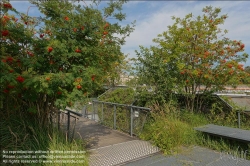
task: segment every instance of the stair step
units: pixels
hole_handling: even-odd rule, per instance
[[[92,149],[88,152],[90,152],[89,163],[90,166],[112,166],[117,165],[133,160],[142,158],[142,157],[151,155],[160,151],[158,147],[152,146],[149,142],[140,140],[132,140],[134,141],[130,141],[112,145],[107,146],[95,149]]]

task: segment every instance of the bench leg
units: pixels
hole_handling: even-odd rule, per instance
[[[240,119],[241,121],[240,116],[240,112],[238,110],[238,128],[240,128]]]

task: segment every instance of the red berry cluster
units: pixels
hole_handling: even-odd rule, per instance
[[[2,62],[4,63],[8,62],[6,63],[11,63],[15,60],[10,56],[5,59],[2,59]]]
[[[18,76],[16,79],[17,81],[21,83],[24,82],[24,78],[22,76]]]
[[[8,30],[4,30],[0,33],[2,33],[2,36],[8,36],[9,35],[9,31]]]
[[[6,60],[6,62],[12,63],[13,62],[13,58],[11,57],[7,57]]]
[[[8,86],[2,91],[7,94],[7,92],[8,94],[10,90],[14,88],[15,88],[15,86],[10,84],[6,85]]]
[[[44,36],[44,34],[40,34],[40,38],[43,38]]]
[[[52,47],[48,47],[48,52],[50,52],[54,49]]]
[[[31,52],[29,51],[28,51],[27,50],[27,54],[32,57],[35,55]]]
[[[4,8],[6,8],[11,9],[12,7],[13,6],[9,3],[5,3],[3,4]]]
[[[95,79],[95,75],[92,75],[91,78],[93,82]]]
[[[80,53],[81,51],[81,50],[77,48],[75,51],[75,52]]]

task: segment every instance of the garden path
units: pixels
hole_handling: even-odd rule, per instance
[[[244,166],[250,166],[250,161],[243,158],[249,152],[227,152],[223,153],[197,146],[189,147],[181,147],[180,152],[175,155],[165,156],[161,153],[157,147],[153,146],[147,141],[143,141],[124,133],[106,127],[96,122],[85,117],[77,117],[78,119],[74,125],[74,119],[72,118],[71,127],[75,126],[74,136],[86,140],[87,148],[90,155],[89,158],[89,166],[113,166],[117,165],[138,166],[181,166],[185,165],[200,166],[227,166],[231,165]]]

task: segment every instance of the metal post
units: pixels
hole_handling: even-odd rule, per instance
[[[133,136],[133,108],[131,106],[130,115],[131,122],[130,125],[130,136]]]
[[[92,114],[91,119],[93,120],[94,119],[93,115],[94,113],[94,102],[92,100]]]
[[[114,105],[114,129],[116,129],[116,105]]]
[[[50,124],[53,125],[52,114],[50,111]]]
[[[61,113],[58,109],[58,130],[60,130],[60,115]]]
[[[102,120],[102,124],[103,122],[103,106],[104,104],[102,102],[102,118],[101,116]]]
[[[93,104],[94,112],[93,110],[94,114],[94,120],[96,120],[95,116],[96,112],[95,106]],[[97,109],[98,107],[98,103],[96,103],[97,105]]]
[[[82,110],[82,116],[85,117],[86,115],[87,104],[86,106],[85,104]]]
[[[68,122],[67,129],[69,133],[70,125],[70,112],[68,111],[67,115],[68,113]]]
[[[238,111],[238,128],[240,128],[240,111]]]

